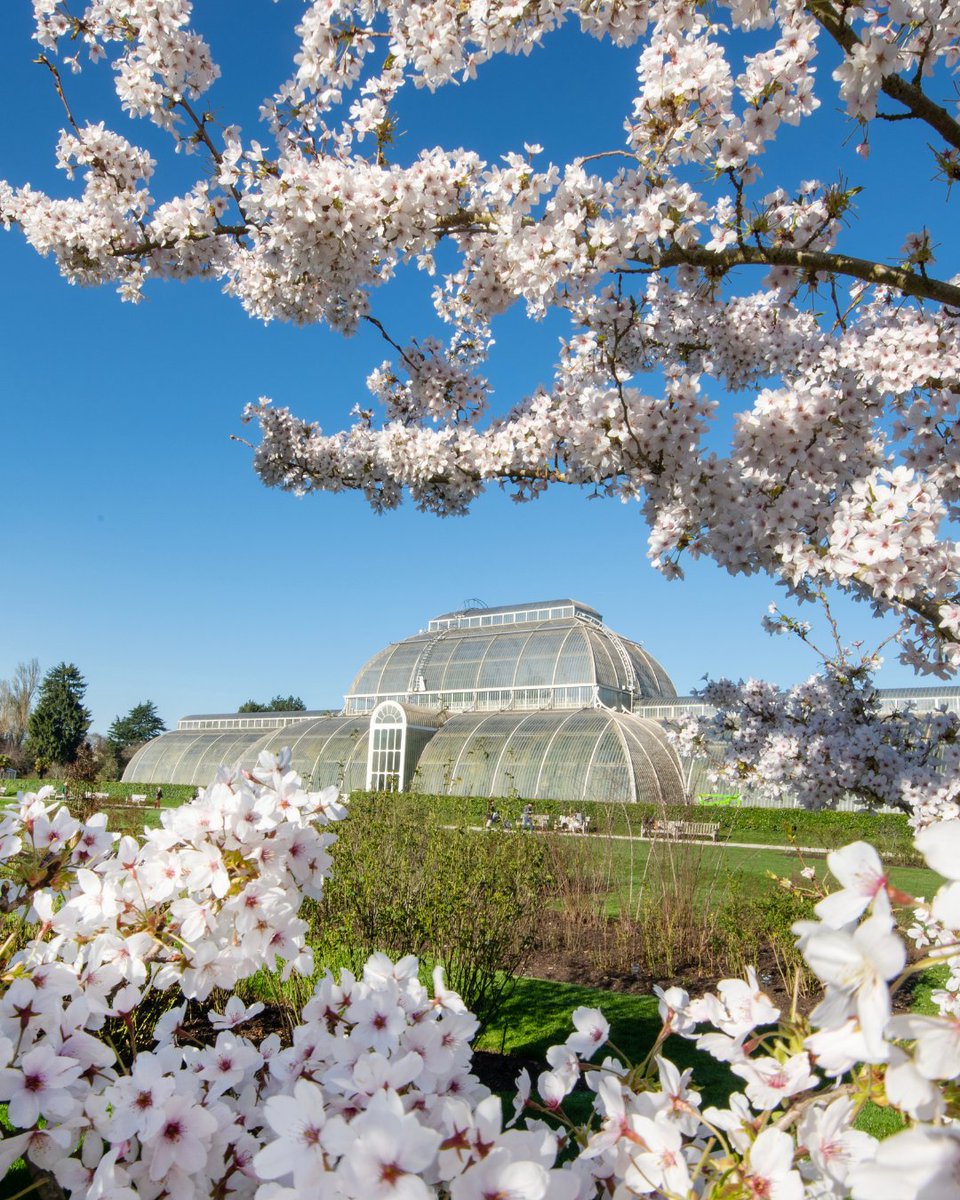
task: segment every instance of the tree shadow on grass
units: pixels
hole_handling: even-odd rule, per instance
[[[602,991],[580,986],[522,977],[505,1003],[496,1022],[477,1043],[478,1048],[545,1065],[545,1055],[550,1046],[563,1043],[573,1028],[571,1016],[575,1008],[582,1006],[599,1008],[611,1024],[610,1041],[632,1063],[640,1063],[649,1052],[661,1028],[656,998],[650,996]],[[666,1042],[662,1053],[681,1069],[693,1067],[693,1079],[706,1104],[722,1104],[739,1083],[725,1065],[696,1049],[695,1043],[673,1036]]]

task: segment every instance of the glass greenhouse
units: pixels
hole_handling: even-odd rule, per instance
[[[341,789],[416,790],[420,792],[568,801],[644,801],[680,803],[709,788],[707,758],[680,762],[667,737],[669,724],[685,713],[710,714],[710,708],[694,697],[679,697],[663,667],[636,641],[612,631],[592,607],[567,599],[449,612],[429,620],[427,629],[378,651],[357,671],[340,714],[309,712],[192,715],[141,748],[130,761],[123,778],[137,783],[206,785],[221,764],[252,769],[261,753],[291,746],[293,766],[311,786],[338,785]],[[921,713],[943,706],[960,712],[960,688],[907,688],[881,694],[889,711],[909,705]]]
[[[369,720],[299,712],[297,718],[274,726],[269,733],[257,728],[223,732],[216,729],[178,729],[161,735],[138,749],[126,768],[123,779],[138,782],[180,783],[201,786],[211,781],[220,765],[253,767],[262,751],[278,752],[285,747],[291,747],[295,768],[311,786],[337,785],[347,790],[365,787]]]

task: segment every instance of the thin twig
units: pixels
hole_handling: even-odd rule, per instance
[[[60,73],[58,69],[45,55],[41,54],[33,61],[38,64],[46,66],[53,76],[55,83],[55,88],[66,112],[70,125],[79,136],[81,132],[67,101]]]

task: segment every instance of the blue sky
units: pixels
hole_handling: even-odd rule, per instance
[[[491,491],[466,518],[438,520],[411,507],[378,517],[355,495],[299,499],[266,490],[251,471],[249,450],[234,441],[244,404],[264,394],[331,429],[342,427],[385,348],[371,329],[347,341],[326,330],[255,324],[213,284],[156,285],[140,306],[123,305],[112,291],[72,289],[14,233],[0,234],[0,385],[5,586],[0,594],[0,678],[34,655],[45,669],[62,660],[75,662],[86,677],[96,731],[143,699],[152,699],[169,725],[188,712],[234,710],[243,700],[294,692],[312,707],[337,707],[356,670],[378,647],[421,629],[430,617],[476,596],[489,604],[572,595],[598,608],[612,628],[643,641],[685,693],[708,675],[762,676],[786,685],[808,675],[817,665],[809,649],[762,634],[759,618],[780,592],[769,579],[734,579],[707,563],[689,564],[687,581],[667,584],[645,561],[646,531],[637,508],[567,490],[522,507]],[[555,36],[540,55],[490,64],[477,85],[404,95],[398,156],[409,157],[425,144],[468,145],[489,158],[538,140],[555,161],[621,144],[621,125],[634,91],[635,51],[617,51],[570,32]],[[767,179],[791,186],[809,175],[833,180],[841,169],[868,189],[846,248],[892,258],[907,232],[924,223],[946,229],[943,191],[930,184],[930,159],[911,148],[900,125],[877,129],[869,163],[854,158],[827,88],[824,110],[768,158]],[[229,0],[198,5],[202,27],[225,73],[207,105],[254,137],[257,105],[288,74],[298,0],[246,0],[242,23]],[[68,195],[70,186],[52,166],[62,112],[45,71],[31,63],[29,4],[10,5],[0,48],[1,177]],[[562,323],[533,326],[515,315],[501,322],[489,375],[503,406],[548,380]],[[172,158],[159,131],[117,116],[106,70],[65,80],[79,119],[110,121],[162,158],[154,193],[164,196],[202,173],[198,160]],[[433,329],[425,279],[409,271],[373,308],[399,341]],[[837,608],[849,639],[880,640],[867,609],[840,601]],[[890,656],[880,681],[891,686],[914,681]]]

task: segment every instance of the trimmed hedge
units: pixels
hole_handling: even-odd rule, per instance
[[[591,831],[626,836],[639,834],[644,822],[651,819],[702,820],[720,825],[718,840],[777,846],[799,845],[808,847],[830,849],[860,840],[872,842],[886,862],[912,865],[922,863],[912,846],[912,834],[905,814],[821,811],[716,805],[695,806],[588,802],[576,803],[542,800],[533,802],[534,813],[556,817],[580,811],[591,817]],[[425,805],[446,824],[482,826],[492,802],[503,818],[518,826],[525,799],[513,796],[491,802],[488,798],[386,793],[379,796],[398,804]],[[123,803],[132,794],[146,794],[150,803],[158,785],[163,787],[163,807],[182,804],[193,796],[194,786],[186,785],[111,782],[70,785],[73,794],[87,791],[108,792],[112,802]],[[18,791],[35,791],[48,783],[62,791],[62,781],[32,778],[0,781],[0,796],[14,797]],[[362,814],[364,800],[378,794],[357,791],[352,794],[355,810]]]
[[[912,834],[905,814],[823,811],[751,807],[636,804],[576,803],[540,800],[532,802],[534,813],[555,817],[580,811],[590,817],[592,832],[629,836],[639,834],[644,821],[655,819],[700,820],[720,825],[718,840],[777,846],[797,845],[814,848],[832,849],[858,840],[870,841],[887,862],[910,864],[921,862],[912,845]],[[448,824],[483,826],[491,802],[504,819],[518,826],[525,799],[512,797],[491,801],[486,798],[386,793],[393,803],[425,804]],[[356,807],[362,811],[363,800],[372,793],[354,792],[351,797],[360,802]]]
[[[70,782],[71,796],[76,797],[85,792],[102,792],[110,795],[110,802],[124,802],[133,794],[146,795],[151,805],[158,785],[163,789],[163,806],[177,806],[191,799],[196,789],[191,785],[156,784],[109,781],[83,782]],[[0,780],[0,797],[13,798],[20,791],[35,792],[44,786],[53,786],[59,794],[63,792],[63,780],[32,777]]]

